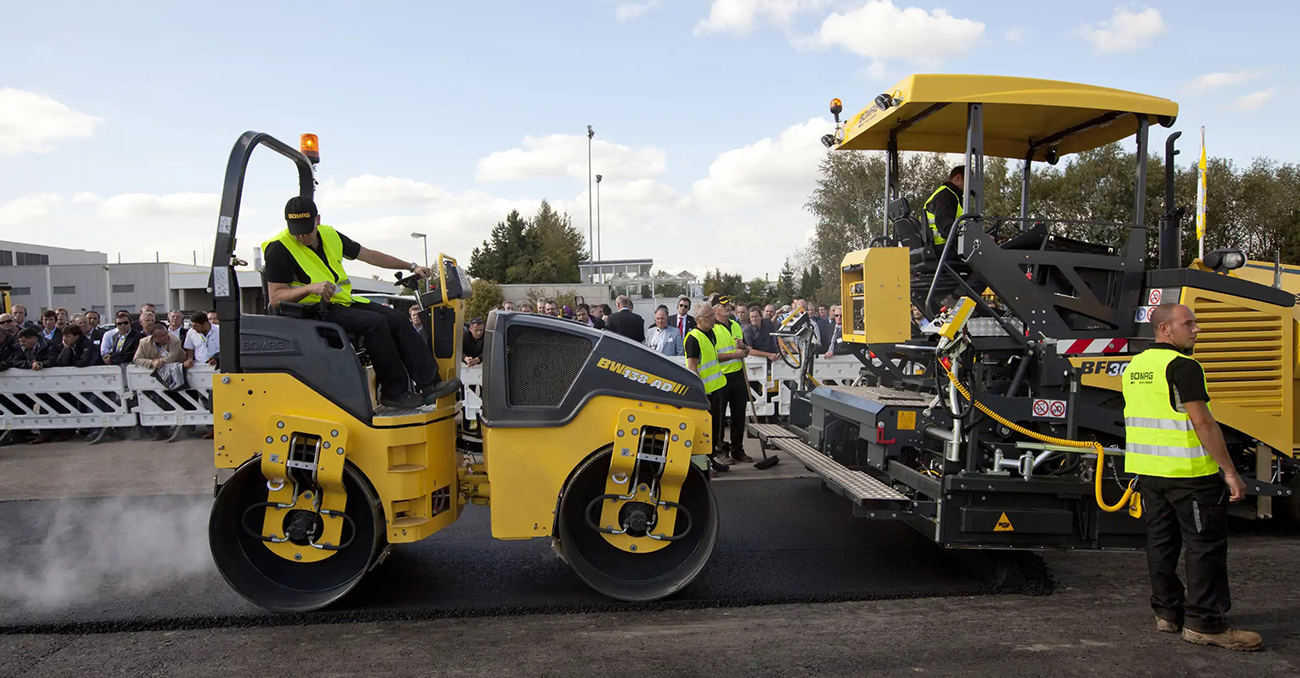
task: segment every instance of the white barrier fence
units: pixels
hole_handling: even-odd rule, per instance
[[[796,389],[798,376],[797,371],[778,359],[772,362],[760,357],[746,358],[747,380],[750,386],[756,416],[788,415],[791,393]],[[822,383],[839,385],[854,383],[860,376],[862,364],[856,357],[850,355],[816,359],[813,366],[813,377]],[[462,367],[459,375],[465,387],[464,404],[464,422],[475,422],[482,407],[482,365]],[[670,357],[675,362],[685,366],[685,357]]]
[[[210,407],[213,368],[204,365],[185,370],[189,388],[170,392],[152,376],[150,369],[133,366],[55,367],[38,371],[11,369],[0,372],[0,435],[7,437],[12,430],[37,430],[100,429],[99,440],[108,429],[120,427],[209,425],[213,422]]]
[[[100,437],[110,428],[141,426],[204,426],[212,424],[211,391],[214,370],[205,365],[186,370],[188,388],[170,392],[152,376],[150,369],[132,366],[112,366],[48,368],[40,371],[11,369],[0,372],[0,437],[14,430],[57,429],[100,429]],[[779,360],[771,361],[757,357],[746,359],[746,371],[756,416],[789,415],[790,396],[797,384],[797,371]],[[862,365],[854,356],[839,356],[816,359],[812,375],[821,383],[846,384],[858,380]],[[483,403],[482,365],[461,368],[460,377],[465,387],[463,405],[465,423],[476,422]],[[670,359],[685,366],[684,356]]]

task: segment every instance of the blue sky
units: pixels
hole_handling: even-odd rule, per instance
[[[581,2],[405,3],[5,3],[0,78],[0,237],[107,251],[115,258],[189,261],[193,250],[209,247],[224,164],[232,142],[246,129],[259,129],[289,140],[308,130],[321,136],[320,200],[325,219],[370,246],[415,257],[411,230],[429,232],[431,248],[463,257],[511,207],[530,212],[543,197],[570,211],[584,233],[587,227],[586,124],[596,127],[595,172],[602,173],[602,252],[605,258],[653,257],[666,270],[725,268],[749,275],[775,274],[786,254],[805,243],[813,221],[801,207],[814,183],[830,97],[840,96],[851,113],[910,72],[963,72],[1045,77],[1128,89],[1178,100],[1187,156],[1199,126],[1206,125],[1210,153],[1245,162],[1260,154],[1295,162],[1300,144],[1285,128],[1296,100],[1290,30],[1298,11],[1282,3],[1156,3],[1148,4],[992,2],[939,4],[857,0],[590,0]],[[281,228],[280,208],[295,186],[289,166],[267,153],[249,171],[240,254]]]

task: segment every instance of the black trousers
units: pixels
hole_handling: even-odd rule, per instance
[[[437,382],[439,377],[431,351],[414,328],[406,314],[377,303],[347,305],[331,305],[323,321],[339,324],[345,331],[362,337],[380,386],[387,397],[396,396],[409,391],[412,383],[418,388]]]
[[[742,455],[745,432],[745,421],[748,402],[746,375],[746,370],[726,374],[726,386],[719,393],[726,393],[724,406],[730,410],[729,423],[731,453],[736,456]],[[719,435],[717,441],[719,450],[726,450]]]
[[[726,386],[708,394],[712,427],[712,450],[708,453],[712,455],[725,453],[725,446],[723,440],[723,425],[726,402]]]
[[[1151,605],[1157,616],[1201,633],[1219,633],[1226,628],[1225,616],[1231,606],[1228,581],[1226,516],[1229,492],[1223,479],[1217,474],[1194,478],[1166,478],[1143,476],[1139,482],[1148,534],[1147,552],[1152,588]],[[1180,551],[1185,551],[1186,590],[1176,571]]]

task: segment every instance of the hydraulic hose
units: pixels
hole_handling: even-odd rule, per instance
[[[1017,432],[1045,443],[1081,449],[1093,448],[1097,456],[1095,476],[1095,500],[1102,510],[1109,513],[1115,513],[1125,508],[1130,502],[1134,493],[1136,478],[1130,481],[1123,495],[1117,504],[1109,505],[1105,503],[1102,490],[1103,485],[1102,476],[1104,461],[1104,447],[1097,441],[1076,441],[1050,436],[1033,431],[1008,420],[981,403],[972,399],[969,393],[944,362],[940,360],[940,364],[960,394],[976,408],[999,423]]]

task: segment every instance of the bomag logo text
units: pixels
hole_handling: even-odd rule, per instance
[[[681,394],[686,392],[687,387],[685,385],[648,374],[607,358],[601,358],[596,365],[600,368],[606,369],[634,382],[645,385],[662,391]]]

